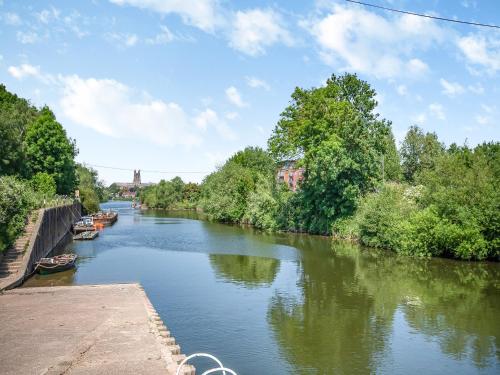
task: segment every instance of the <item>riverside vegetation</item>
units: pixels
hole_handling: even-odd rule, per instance
[[[496,142],[483,143],[473,148],[454,144],[446,147],[434,133],[426,133],[417,126],[410,127],[398,152],[391,128],[391,122],[381,118],[376,111],[376,93],[368,84],[352,74],[332,75],[324,87],[308,89],[295,88],[290,104],[283,112],[268,142],[268,150],[250,146],[236,153],[199,185],[185,184],[177,177],[139,191],[141,201],[151,208],[201,208],[211,219],[223,222],[249,224],[268,231],[281,230],[333,235],[334,239],[351,239],[372,247],[389,249],[407,255],[452,257],[467,260],[500,260],[500,144]],[[305,170],[299,191],[293,192],[276,180],[276,169],[281,161],[294,159]]]
[[[23,230],[30,212],[35,209],[65,203],[72,201],[75,190],[79,190],[82,203],[85,211],[93,212],[98,210],[100,201],[106,200],[106,194],[103,184],[98,180],[96,171],[76,163],[74,159],[78,152],[75,141],[68,137],[65,130],[48,107],[36,108],[26,100],[7,91],[4,85],[0,85],[0,253],[8,249]]]

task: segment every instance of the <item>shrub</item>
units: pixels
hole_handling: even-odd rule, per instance
[[[30,210],[34,208],[35,201],[33,192],[28,184],[12,176],[2,176],[0,179],[0,252],[4,251],[10,247],[18,236],[22,233]]]

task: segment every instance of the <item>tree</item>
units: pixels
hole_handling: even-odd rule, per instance
[[[7,91],[4,85],[0,85],[0,175],[21,175],[24,168],[24,157],[22,141],[28,125],[36,119],[39,111],[26,100],[18,97],[18,96]]]
[[[56,184],[52,176],[47,173],[43,172],[38,172],[31,180],[31,184],[34,190],[39,193],[46,197],[53,197],[56,193]]]
[[[306,90],[297,88],[292,95],[292,102],[284,111],[268,143],[270,152],[276,161],[300,158],[305,169],[304,180],[301,187],[304,226],[307,230],[318,233],[326,233],[330,231],[331,223],[337,219],[352,214],[359,196],[372,189],[381,178],[382,155],[391,154],[388,140],[391,135],[390,123],[385,120],[380,120],[375,110],[376,105],[375,92],[369,85],[352,74],[345,74],[341,76],[332,75],[325,87]]]
[[[39,172],[45,172],[49,174],[55,179],[58,194],[70,194],[74,192],[77,183],[74,158],[77,153],[75,142],[67,137],[66,132],[62,126],[57,122],[53,113],[45,106],[41,111],[40,116],[28,127],[23,144],[26,157],[27,177],[30,177]]]
[[[103,201],[106,197],[104,186],[98,179],[97,171],[84,165],[78,164],[76,168],[78,181],[78,188],[82,205],[86,213],[93,213],[99,211],[99,203]]]
[[[407,182],[414,183],[416,176],[424,170],[433,168],[436,158],[444,152],[444,145],[440,143],[435,133],[424,133],[422,129],[415,125],[410,127],[401,146],[401,154],[403,174]]]

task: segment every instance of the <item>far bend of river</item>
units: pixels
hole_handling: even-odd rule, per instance
[[[287,234],[265,234],[255,230],[198,220],[194,212],[133,211],[129,202],[110,202],[102,206],[119,211],[119,221],[112,227],[106,228],[95,241],[74,242],[66,250],[79,254],[77,270],[46,276],[34,276],[24,286],[66,285],[123,282],[140,282],[160,315],[181,346],[182,353],[207,352],[215,355],[240,375],[309,374],[500,374],[500,264],[459,262],[440,259],[425,260],[394,256],[388,253],[345,244],[332,245],[331,239],[315,236]]]

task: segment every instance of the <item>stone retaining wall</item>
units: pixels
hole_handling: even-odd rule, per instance
[[[73,223],[81,218],[81,205],[78,201],[72,204],[39,210],[34,229],[25,253],[22,260],[20,271],[17,278],[9,285],[4,289],[10,289],[18,286],[30,275],[34,272],[36,264],[40,259],[47,256],[70,233]]]

